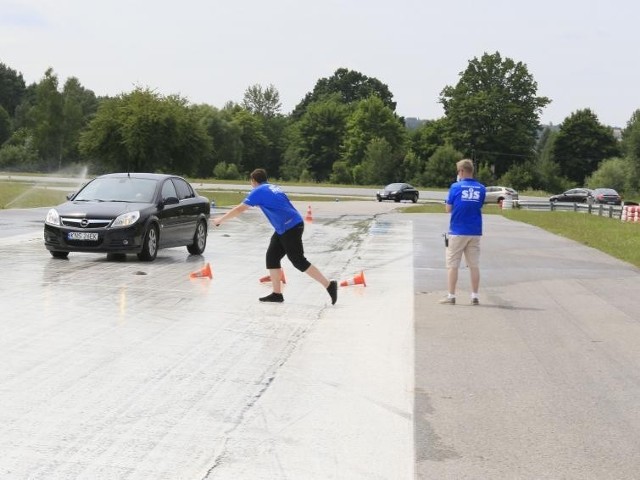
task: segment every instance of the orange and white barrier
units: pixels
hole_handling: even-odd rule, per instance
[[[624,206],[622,211],[621,220],[628,222],[640,223],[640,206]]]

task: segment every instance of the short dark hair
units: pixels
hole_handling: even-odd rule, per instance
[[[257,183],[261,184],[267,182],[267,173],[265,169],[259,168],[250,173],[250,178],[253,180]]]

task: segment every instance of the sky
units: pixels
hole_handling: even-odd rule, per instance
[[[48,68],[52,68],[62,86],[68,77],[76,77],[84,87],[100,95],[114,96],[143,86],[164,95],[178,94],[195,104],[203,103],[221,108],[229,101],[241,103],[245,90],[251,85],[274,86],[280,94],[282,113],[289,113],[321,78],[331,77],[338,68],[346,68],[377,79],[389,87],[401,116],[435,120],[445,115],[438,100],[443,87],[455,85],[471,60],[493,52],[525,64],[538,86],[537,94],[553,100],[540,114],[541,123],[558,125],[575,111],[590,108],[604,125],[624,128],[635,110],[640,109],[640,60],[637,22],[640,17],[640,3],[635,0],[539,0],[531,3],[514,0],[453,0],[436,2],[429,0],[173,0],[0,0],[0,62],[21,74],[27,84],[40,81]]]

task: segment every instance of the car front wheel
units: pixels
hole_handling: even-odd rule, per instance
[[[414,203],[417,203],[418,199],[418,194],[415,194],[412,199],[413,204]]]
[[[207,236],[207,229],[205,221],[199,221],[197,225],[193,240],[193,244],[187,246],[188,252],[193,255],[201,255],[204,251],[206,246]]]
[[[158,249],[158,231],[156,225],[149,225],[144,237],[143,243],[143,247],[142,251],[138,254],[138,258],[143,261],[152,261],[156,258]]]

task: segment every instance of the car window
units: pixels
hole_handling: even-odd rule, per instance
[[[181,179],[177,178],[173,178],[172,180],[176,188],[178,194],[178,198],[181,200],[194,197],[195,195],[190,185],[185,181]]]
[[[393,183],[388,185],[384,188],[387,190],[398,190],[402,188],[404,184],[400,183]]]
[[[107,178],[97,178],[88,184],[83,189],[74,199],[78,201],[101,201],[134,202],[151,203],[155,192],[156,184],[155,180],[127,177],[109,177]]]
[[[167,180],[163,183],[162,190],[162,199],[163,201],[170,197],[173,197],[178,198],[178,193],[177,195],[176,189],[173,183],[171,180]]]

